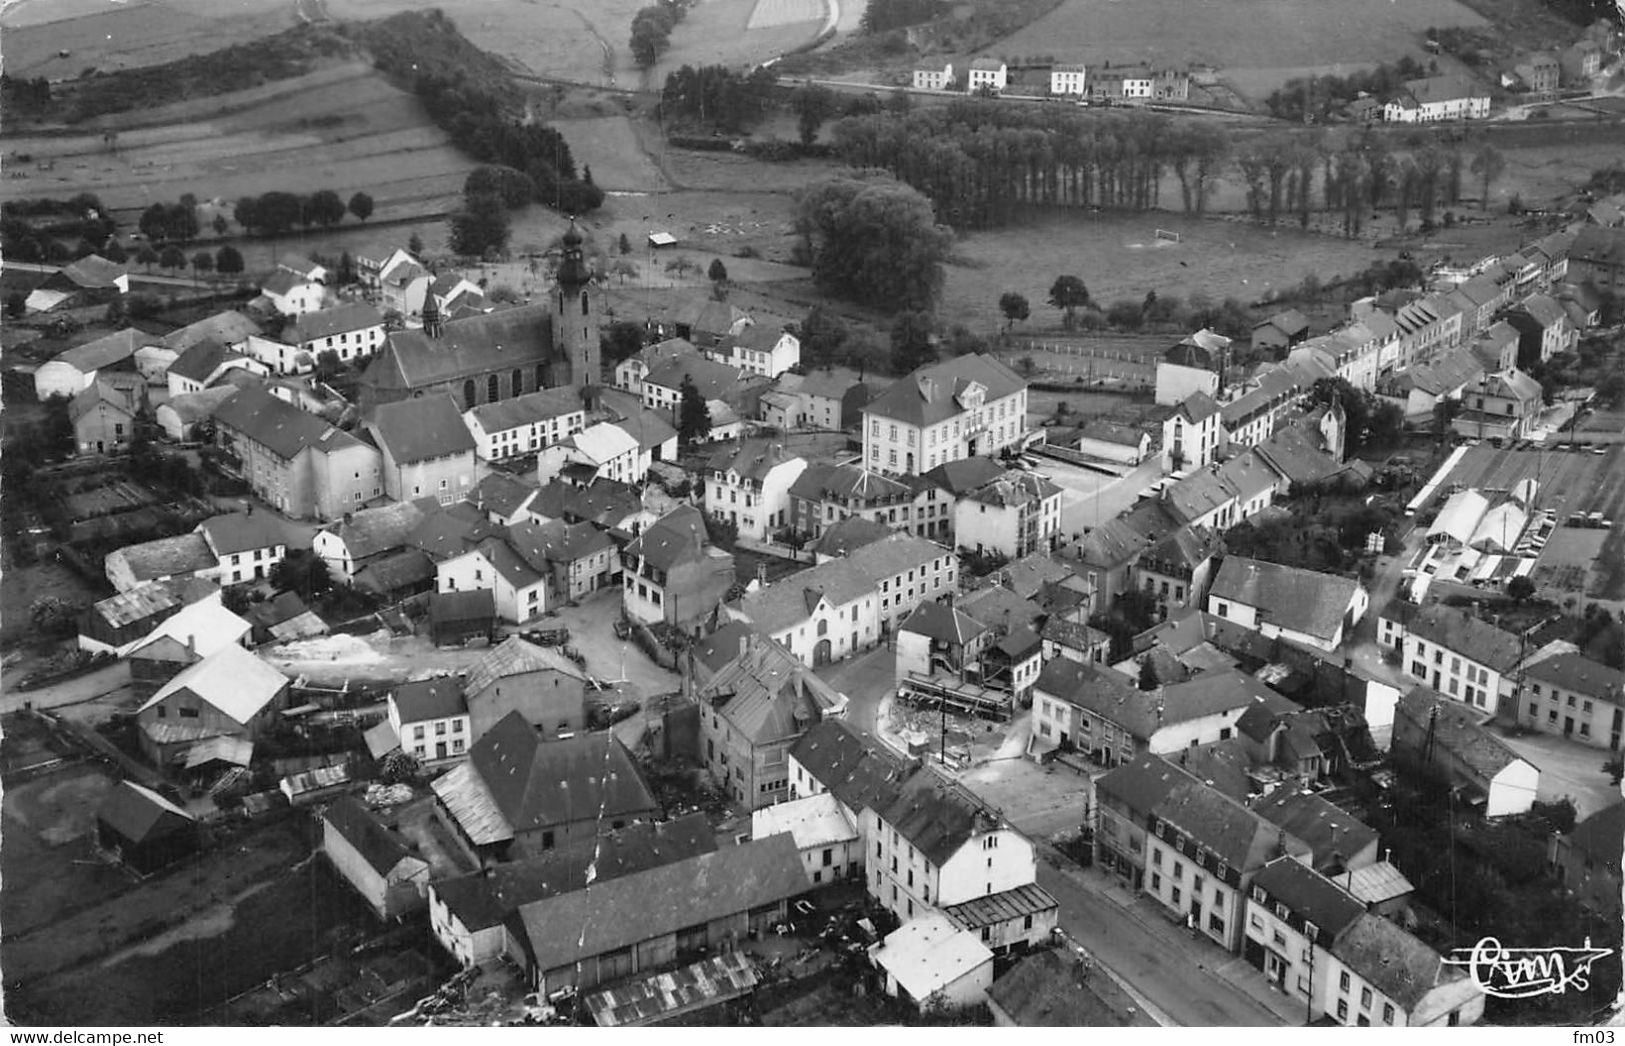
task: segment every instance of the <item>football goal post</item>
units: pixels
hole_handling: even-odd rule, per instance
[[[1177,243],[1181,242],[1181,235],[1177,232],[1159,228],[1155,230],[1155,239]]]

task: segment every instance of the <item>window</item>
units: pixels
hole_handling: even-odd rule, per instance
[[[1160,874],[1153,872],[1151,876],[1151,887],[1153,891],[1160,891],[1162,882]]]
[[[1336,1006],[1336,1015],[1339,1022],[1346,1022],[1348,1014],[1348,1003],[1346,999],[1339,999]]]
[[[491,374],[487,380],[487,402],[496,402],[500,397],[500,393],[499,380],[496,374]]]
[[[1339,987],[1341,991],[1346,992],[1350,990],[1351,985],[1351,981],[1349,972],[1345,970],[1340,972],[1339,979]]]
[[[1361,1009],[1370,1009],[1373,1000],[1372,990],[1368,987],[1361,989],[1360,1003]]]
[[[476,387],[473,379],[467,379],[463,384],[463,398],[465,407],[471,407],[476,405]]]
[[[542,839],[542,849],[547,850],[554,848],[555,842],[554,832],[550,830],[543,832]]]
[[[1382,1010],[1382,1019],[1384,1024],[1393,1025],[1395,1011],[1393,1005],[1389,1003],[1384,1003]]]
[[[512,371],[511,378],[511,395],[515,397],[522,395],[523,391],[523,371],[517,368]]]

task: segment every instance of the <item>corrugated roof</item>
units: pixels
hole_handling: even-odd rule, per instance
[[[485,846],[513,840],[514,831],[499,807],[493,794],[472,764],[466,761],[457,764],[450,771],[431,781],[431,787],[449,815],[474,846]]]
[[[196,659],[209,657],[226,647],[240,644],[252,631],[251,623],[228,609],[217,601],[200,601],[185,607],[159,624],[140,645],[131,650],[130,656],[139,656],[148,647],[166,638],[175,640],[178,644],[191,650]]]
[[[1397,867],[1385,860],[1344,873],[1336,878],[1336,882],[1365,905],[1376,905],[1414,892],[1414,886]],[[1620,836],[1616,835],[1616,843]]]
[[[824,792],[761,808],[752,812],[751,834],[753,838],[759,839],[786,832],[794,838],[797,848],[803,851],[857,840],[859,831],[843,811],[834,793]]]
[[[753,990],[760,980],[752,959],[746,953],[735,951],[705,959],[699,962],[642,978],[588,996],[584,1004],[599,1027],[633,1027],[651,1024],[713,1005]]]
[[[145,711],[183,689],[206,702],[237,723],[246,725],[289,685],[289,680],[283,674],[251,653],[235,645],[227,645],[198,663],[183,670],[154,694],[138,711]]]
[[[943,911],[960,927],[972,931],[1042,912],[1059,909],[1057,900],[1035,882],[944,907]]]
[[[182,608],[219,591],[219,587],[213,580],[192,577],[160,581],[151,581],[139,584],[134,588],[99,601],[93,605],[91,612],[111,628],[119,628],[142,621],[167,612],[177,612]]]

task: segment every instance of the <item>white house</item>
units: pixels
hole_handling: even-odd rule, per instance
[[[468,550],[436,563],[436,592],[487,590],[492,592],[498,618],[512,624],[521,624],[540,617],[548,608],[549,577],[546,570],[526,561],[501,537],[490,537]]]
[[[544,486],[560,477],[572,485],[584,487],[599,479],[608,479],[627,484],[639,484],[644,480],[649,464],[649,454],[641,448],[638,439],[616,423],[600,422],[544,447],[538,454],[536,478],[539,485]]]
[[[912,72],[912,88],[919,90],[949,90],[954,82],[954,72],[952,62],[940,66],[915,67]]]
[[[1514,673],[1519,657],[1519,639],[1463,609],[1436,604],[1420,607],[1395,601],[1384,610],[1379,621],[1378,644],[1387,649],[1398,649],[1401,671],[1411,679],[1484,712],[1496,713],[1501,699],[1514,695]]]
[[[286,537],[277,521],[267,514],[235,513],[203,520],[195,530],[202,535],[216,561],[217,578],[222,586],[264,579],[275,565],[284,559],[287,552]]]
[[[958,499],[954,507],[954,534],[957,547],[966,550],[995,553],[1014,559],[1036,552],[1049,552],[1060,533],[1061,488],[1039,473],[1012,469],[1000,477]]]
[[[1179,401],[1173,413],[1163,423],[1162,468],[1169,472],[1206,467],[1214,462],[1224,445],[1221,408],[1208,393],[1197,391]]]
[[[1027,384],[1011,370],[988,354],[969,354],[919,368],[878,395],[863,409],[863,460],[868,469],[892,474],[919,475],[941,464],[970,457],[996,455],[1000,450],[1020,444],[1026,435]]]
[[[232,350],[216,341],[203,341],[192,346],[171,363],[166,374],[169,395],[173,397],[202,391],[217,382],[230,370],[242,370],[264,377],[270,374],[269,368],[257,359]]]
[[[463,413],[463,419],[476,443],[476,455],[484,461],[504,461],[537,452],[585,429],[585,407],[576,388],[569,386],[542,390],[506,400],[476,406]]]
[[[41,402],[55,396],[71,397],[90,386],[99,371],[131,358],[146,336],[139,330],[129,328],[85,343],[66,350],[39,367],[34,376],[36,395]]]
[[[781,445],[763,440],[751,440],[722,449],[712,456],[707,465],[703,481],[704,508],[708,515],[725,520],[736,526],[740,537],[765,542],[775,533],[790,525],[789,489],[809,465],[805,458],[785,455]]]
[[[241,351],[261,364],[271,372],[281,375],[294,375],[310,373],[314,368],[314,357],[293,345],[253,333],[244,341]]]
[[[1207,609],[1211,613],[1273,638],[1277,635],[1326,650],[1334,650],[1341,646],[1345,631],[1360,620],[1369,605],[1369,594],[1362,585],[1351,579],[1229,555],[1219,569],[1209,590]]]
[[[262,295],[284,316],[299,316],[320,310],[325,302],[326,290],[323,284],[307,277],[297,275],[284,269],[278,269],[267,277],[261,284]]]
[[[1087,92],[1087,69],[1083,63],[1057,63],[1051,67],[1049,82],[1049,92],[1053,95],[1068,95],[1085,96]]]
[[[958,1010],[982,1004],[993,981],[994,955],[969,931],[961,929],[942,913],[930,912],[907,921],[869,951],[870,962],[882,973],[884,993],[922,1009]]]
[[[461,676],[442,676],[436,678],[399,684],[387,697],[387,720],[402,750],[424,764],[434,764],[461,758],[472,741],[470,719]]]
[[[753,840],[787,832],[793,836],[809,878],[815,887],[843,879],[854,862],[861,862],[863,846],[856,825],[833,795],[825,793],[798,798],[756,809],[752,812],[751,833]]]
[[[385,334],[383,317],[373,305],[362,302],[350,302],[300,315],[283,334],[313,361],[323,352],[332,351],[345,363],[371,357],[383,346]]]
[[[1005,63],[996,59],[980,58],[972,61],[968,69],[967,89],[968,93],[975,94],[981,91],[988,91],[996,94],[1001,92],[1007,87],[1007,67]]]
[[[736,334],[725,337],[715,348],[708,350],[706,354],[713,359],[748,373],[774,378],[788,371],[800,363],[800,342],[795,335],[781,328],[777,329],[765,324],[752,324]]]
[[[651,370],[685,357],[697,358],[701,355],[700,350],[687,340],[680,338],[671,338],[650,345],[616,364],[615,379],[615,388],[642,396],[642,380]]]
[[[1460,119],[1482,119],[1490,114],[1490,93],[1461,78],[1452,76],[1436,76],[1407,81],[1395,97],[1384,105],[1384,119],[1388,121],[1413,123]]]
[[[1121,464],[1136,465],[1148,455],[1151,443],[1150,434],[1136,426],[1113,422],[1102,418],[1089,421],[1078,431],[1073,448],[1092,457]]]
[[[1625,673],[1576,652],[1571,651],[1538,658],[1525,669],[1525,687],[1517,713],[1518,723],[1527,729],[1553,734],[1585,745],[1619,751],[1625,726]]]

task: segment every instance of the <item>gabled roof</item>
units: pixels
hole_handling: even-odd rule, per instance
[[[932,425],[959,415],[964,411],[957,398],[966,383],[976,383],[985,388],[985,401],[990,403],[1026,388],[1026,382],[996,358],[986,354],[976,353],[921,367],[881,392],[863,409],[866,414],[900,421],[918,427]]]
[[[1333,456],[1315,445],[1303,429],[1295,425],[1288,425],[1279,428],[1264,442],[1254,449],[1267,465],[1293,485],[1299,487],[1317,483],[1335,474],[1341,467]]]
[[[252,335],[262,334],[262,327],[249,317],[235,310],[225,310],[176,330],[163,337],[162,343],[165,348],[180,353],[205,340],[213,340],[229,346],[243,342]]]
[[[1414,886],[1397,867],[1385,860],[1354,870],[1345,872],[1337,876],[1335,881],[1358,900],[1367,905],[1377,905],[1414,892]],[[1614,837],[1615,843],[1622,835],[1617,831]]]
[[[1408,384],[1419,391],[1437,396],[1449,394],[1477,380],[1484,372],[1483,365],[1469,347],[1458,347],[1447,351],[1433,360],[1409,369],[1398,377],[1402,384]]]
[[[164,581],[150,581],[96,602],[89,611],[112,629],[148,620],[159,614],[182,609],[219,591],[219,586],[212,580],[194,577],[187,577]]]
[[[656,803],[625,746],[610,731],[544,742],[519,712],[510,712],[472,745],[467,763],[488,792],[502,817],[515,833],[597,816],[601,821],[650,816],[657,811]]]
[[[980,487],[965,496],[970,500],[998,508],[1018,507],[1060,496],[1061,488],[1039,473],[1010,469],[991,482]]]
[[[134,418],[138,412],[139,407],[134,390],[123,389],[106,380],[100,373],[93,382],[73,396],[68,406],[68,416],[75,422],[95,410],[97,406],[105,404],[127,417]]]
[[[1226,558],[1212,582],[1210,597],[1231,601],[1257,609],[1262,620],[1328,641],[1339,631],[1358,586],[1355,580],[1236,556]]]
[[[352,796],[346,795],[329,804],[322,819],[351,845],[378,875],[385,877],[404,861],[413,862],[427,868],[427,862],[413,853],[401,836],[384,825],[364,806]]]
[[[1316,868],[1325,868],[1335,864],[1342,865],[1378,841],[1378,833],[1320,796],[1310,792],[1296,792],[1280,789],[1251,803],[1253,811],[1310,846]]]
[[[205,339],[196,343],[179,355],[169,366],[168,374],[203,383],[208,381],[221,366],[248,358],[229,349],[224,345],[211,339]]]
[[[97,820],[113,829],[122,837],[138,844],[189,829],[196,820],[183,809],[153,791],[127,780],[118,782],[106,796],[97,811]]]
[[[248,387],[221,404],[215,413],[216,424],[264,446],[281,459],[291,461],[306,449],[328,451],[366,445],[354,436],[335,427],[324,420],[276,397],[261,387]]]
[[[753,838],[760,839],[787,832],[795,839],[798,849],[805,850],[857,840],[858,829],[843,811],[837,797],[827,791],[760,808],[752,812],[751,831]]]
[[[962,929],[940,911],[929,909],[890,934],[870,954],[870,962],[886,972],[888,982],[894,982],[910,999],[927,1000],[973,971],[993,963],[993,954],[975,933]]]
[[[237,385],[222,384],[192,392],[171,396],[162,406],[173,412],[182,425],[190,425],[213,416],[220,404],[240,391]]]
[[[899,627],[899,632],[909,632],[924,635],[935,641],[962,647],[989,630],[986,626],[952,606],[934,602],[922,602],[904,621]]]
[[[233,513],[212,517],[201,522],[198,527],[216,553],[222,556],[287,544],[287,538],[280,525],[269,515],[263,512],[257,515],[246,513]]]
[[[978,456],[954,460],[932,468],[924,474],[925,478],[949,493],[958,496],[979,488],[1003,474],[1004,468],[992,459]]]
[[[725,399],[739,384],[740,372],[737,368],[700,356],[665,357],[649,370],[642,380],[643,384],[679,389],[685,378],[690,379],[701,396],[707,401]]]
[[[296,318],[292,326],[291,335],[299,344],[317,339],[383,326],[383,317],[373,305],[363,302],[348,302],[333,307],[304,314]]]
[[[1081,959],[1070,956],[1060,949],[1033,950],[988,988],[988,997],[1020,1027],[1053,1027],[1058,1028],[1156,1026],[1125,991],[1108,978],[1090,977]]]
[[[1280,903],[1302,918],[1313,923],[1324,937],[1317,936],[1317,941],[1329,942],[1351,925],[1366,911],[1365,905],[1331,880],[1291,857],[1283,856],[1271,861],[1253,876],[1252,885],[1265,891],[1269,903]]]
[[[476,443],[464,422],[453,397],[448,393],[379,404],[368,426],[383,449],[388,452],[397,466],[451,455],[472,454],[476,448]]]
[[[1216,414],[1221,413],[1221,407],[1205,392],[1198,391],[1191,394],[1177,405],[1174,414],[1182,416],[1191,424],[1199,424]]]
[[[857,549],[890,536],[895,531],[886,524],[861,516],[852,516],[829,526],[811,547],[815,553],[834,558],[838,558],[849,554]]]
[[[261,284],[261,290],[268,295],[283,296],[300,287],[317,285],[315,281],[306,276],[290,272],[284,269],[278,269],[265,278]]]
[[[575,413],[584,413],[585,409],[578,390],[572,386],[539,390],[509,399],[478,405],[467,411],[487,433],[507,430]]]
[[[781,645],[765,637],[747,635],[747,649],[725,664],[701,690],[698,699],[726,719],[733,729],[754,745],[795,737],[827,715],[838,715],[844,709],[847,699]]]
[[[1000,571],[1002,583],[1018,596],[1027,599],[1033,599],[1039,596],[1048,584],[1061,582],[1076,576],[1076,571],[1068,562],[1058,559],[1046,552],[1034,552],[1006,564]]]
[[[147,339],[147,335],[135,328],[128,328],[88,341],[59,353],[51,362],[65,363],[82,373],[88,373],[132,357],[137,349]]]
[[[1409,1012],[1431,991],[1442,984],[1464,979],[1467,974],[1458,967],[1446,965],[1440,955],[1417,938],[1387,919],[1367,912],[1362,914],[1333,941],[1330,951],[1338,959],[1382,993]]]
[[[162,622],[136,647],[130,651],[130,657],[139,657],[153,645],[166,638],[172,639],[191,654],[188,660],[197,660],[209,657],[225,647],[240,644],[252,630],[251,623],[214,600],[204,600],[188,605]]]
[[[462,680],[453,676],[443,676],[430,679],[399,684],[390,695],[402,724],[449,718],[468,714]]]
[[[534,570],[543,571],[551,564],[566,565],[613,548],[614,543],[606,532],[591,523],[566,523],[560,519],[544,523],[529,521],[516,524],[509,527],[508,543]]]
[[[1395,714],[1406,719],[1424,736],[1432,719],[1435,742],[1480,777],[1485,788],[1500,772],[1523,759],[1483,724],[1489,717],[1428,687],[1418,686],[1400,697]]]
[[[1036,629],[1045,615],[1044,609],[1037,603],[1023,598],[1001,585],[991,585],[965,594],[958,604],[958,608],[981,624],[1002,634],[1006,634],[1025,629]]]
[[[1516,637],[1462,609],[1436,603],[1417,608],[1406,623],[1406,629],[1411,634],[1500,673],[1511,672],[1518,660],[1519,643]]]
[[[128,275],[126,267],[95,254],[91,254],[69,264],[61,270],[62,274],[78,286],[88,289],[96,289],[116,286],[118,278]]]
[[[206,702],[237,723],[246,725],[290,683],[287,677],[251,653],[236,645],[227,645],[198,663],[183,670],[155,693],[138,711],[144,711],[183,690]]]
[[[1576,652],[1564,652],[1532,663],[1525,671],[1526,676],[1583,695],[1596,698],[1617,705],[1625,705],[1625,673]]]
[[[766,439],[742,441],[725,447],[715,452],[710,456],[706,466],[708,472],[716,474],[736,473],[741,479],[750,482],[761,483],[774,470],[783,465],[806,460],[797,455],[787,455],[782,445]]]
[[[638,490],[630,485],[606,478],[599,478],[583,489],[572,489],[567,495],[563,508],[566,518],[593,523],[606,527],[619,526],[627,517],[642,511],[642,500]]]
[[[467,930],[474,931],[496,926],[523,905],[657,867],[716,851],[715,834],[702,811],[662,823],[639,822],[589,839],[581,839],[534,858],[494,864],[476,872],[434,882],[434,892]]]
[[[1519,401],[1537,400],[1543,395],[1540,383],[1516,367],[1505,371],[1500,371],[1486,377],[1482,384],[1483,393],[1488,396],[1504,397]]]
[[[815,723],[792,746],[790,754],[818,782],[854,811],[886,808],[899,792],[903,781],[918,769],[918,765],[905,760],[879,741],[843,720],[826,719]]]
[[[1238,491],[1226,476],[1212,470],[1206,468],[1195,471],[1164,490],[1163,499],[1174,516],[1182,522],[1187,523],[1220,509],[1237,498]]]
[[[417,388],[466,375],[479,375],[518,366],[534,365],[547,357],[552,348],[551,316],[547,305],[538,303],[443,322],[438,336],[432,337],[420,330],[393,331],[387,335],[384,347],[366,370],[364,381],[376,388]]]
[[[703,516],[697,508],[689,505],[681,505],[659,519],[627,546],[626,554],[633,557],[641,556],[657,569],[668,572],[680,564],[704,559],[708,538]]]
[[[976,836],[1002,830],[1014,831],[998,811],[966,788],[927,765],[906,779],[892,801],[877,811],[881,819],[919,850],[928,862],[940,867]]]
[[[1095,780],[1096,792],[1120,803],[1140,820],[1148,817],[1176,787],[1182,784],[1197,784],[1197,780],[1183,769],[1164,759],[1141,750],[1131,761],[1119,765]]]
[[[360,560],[384,552],[404,547],[412,534],[425,517],[438,512],[440,507],[438,501],[430,495],[412,501],[396,502],[357,511],[340,520],[325,524],[322,530],[335,534],[344,544],[353,559]]]
[[[792,837],[778,834],[769,838],[727,847],[610,880],[595,882],[585,888],[523,905],[510,920],[537,970],[549,971],[670,934],[679,929],[746,912],[798,896],[811,887]]]
[[[144,581],[214,569],[218,562],[210,551],[202,534],[193,532],[122,547],[108,555],[122,560],[136,581]]]
[[[507,473],[494,471],[482,478],[471,491],[465,500],[482,512],[491,513],[503,518],[512,516],[528,505],[537,494],[538,488],[527,480]]]
[[[1259,868],[1280,855],[1307,855],[1311,851],[1307,845],[1216,790],[1195,782],[1182,782],[1175,785],[1152,812],[1155,817],[1171,824],[1242,874]]]
[[[467,675],[463,691],[469,697],[478,694],[497,681],[514,676],[543,671],[554,671],[573,679],[583,679],[584,675],[577,666],[552,648],[539,646],[516,636],[511,636],[482,656]]]

